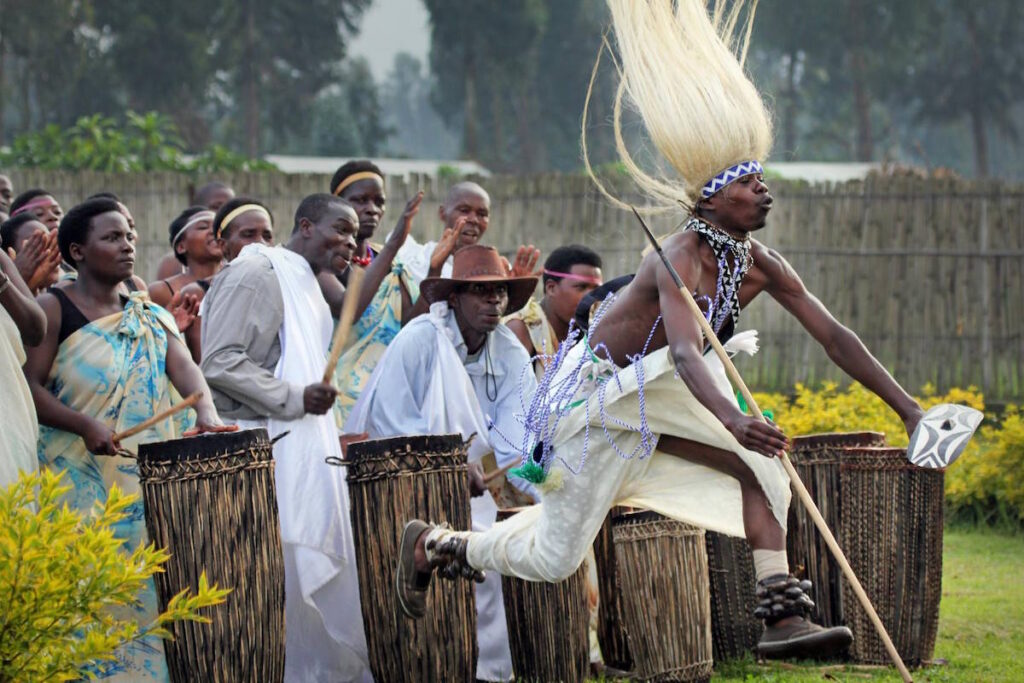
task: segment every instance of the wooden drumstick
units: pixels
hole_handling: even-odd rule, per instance
[[[124,431],[116,433],[113,438],[114,443],[133,436],[155,425],[181,411],[187,408],[194,406],[203,396],[203,392],[196,392],[181,402],[153,416],[133,427]]]
[[[354,321],[354,316],[364,274],[362,268],[350,267],[348,282],[338,324],[332,339],[330,353],[323,378],[324,383],[332,383],[334,373],[341,353],[345,344]]]
[[[501,476],[507,473],[512,468],[521,463],[514,461],[507,465],[484,475],[483,478],[483,482],[485,486],[490,484]]]
[[[883,643],[892,661],[905,681],[910,683],[912,678],[851,566],[787,454],[784,450],[779,458],[790,479],[791,483],[850,584]],[[768,423],[748,388],[736,369],[713,329],[675,269],[663,252],[660,244],[635,207],[631,207],[646,233],[649,240],[669,272],[689,308],[697,319],[704,335],[719,357],[730,379],[740,390],[753,416],[763,422]]]

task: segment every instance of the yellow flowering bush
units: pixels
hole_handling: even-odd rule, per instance
[[[972,521],[1020,526],[1024,523],[1024,416],[1017,407],[1010,405],[999,423],[990,414],[961,456],[946,472],[946,501],[951,516]],[[771,411],[774,420],[790,437],[822,432],[882,431],[892,446],[907,446],[908,438],[902,421],[884,402],[860,384],[853,383],[843,390],[835,383],[825,383],[817,390],[798,383],[793,397],[775,393],[755,393],[754,397],[762,411]],[[976,387],[955,388],[942,395],[936,394],[933,386],[925,385],[917,399],[925,409],[941,403],[964,404],[985,411],[984,397]]]
[[[0,681],[77,680],[95,676],[87,667],[112,659],[116,648],[147,635],[170,637],[165,626],[177,620],[209,621],[198,610],[224,602],[229,591],[208,584],[204,573],[194,596],[187,589],[176,595],[153,623],[146,625],[114,616],[112,608],[136,604],[140,590],[170,557],[167,552],[152,545],[125,553],[122,541],[114,536],[113,526],[125,517],[133,498],[112,487],[105,503],[98,503],[90,515],[83,515],[59,502],[70,487],[61,483],[63,475],[45,471],[23,475],[5,490],[0,488]]]

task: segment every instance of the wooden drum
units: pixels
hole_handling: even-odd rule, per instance
[[[707,558],[703,530],[649,511],[624,514],[613,520],[613,534],[630,650],[637,680],[654,681],[707,681],[712,673],[712,651],[710,597]]]
[[[741,658],[747,653],[754,650],[762,633],[762,621],[752,616],[758,602],[755,593],[756,577],[753,564],[752,550],[745,539],[732,537],[708,530],[705,537],[709,571],[713,657],[716,662]]]
[[[622,590],[618,575],[615,550],[613,539],[613,519],[625,512],[626,508],[615,507],[608,514],[594,542],[594,552],[598,577],[599,598],[598,609],[598,638],[604,663],[608,666],[624,671],[630,671],[633,667],[625,624]]]
[[[586,568],[585,563],[570,577],[559,583],[534,582],[507,576],[502,576],[502,590],[515,680],[526,683],[560,681],[564,683],[581,683],[589,677],[589,612],[586,593]],[[499,522],[519,512],[521,508],[499,510],[497,518]]]
[[[470,529],[470,505],[466,449],[460,434],[439,436],[406,436],[352,443],[347,450],[347,476],[351,505],[351,519],[359,581],[363,619],[372,673],[377,681],[474,681],[477,655],[476,614],[472,582],[461,580],[450,582],[435,577],[427,596],[427,614],[419,621],[405,618],[397,607],[395,587],[398,551],[404,524],[413,519],[449,524],[455,529]]]
[[[794,438],[790,459],[828,525],[843,547],[843,540],[840,530],[840,465],[849,448],[885,446],[885,435],[877,432],[851,432],[808,435]],[[846,624],[842,591],[841,571],[806,509],[794,494],[789,511],[787,535],[787,553],[791,571],[812,581],[816,612],[822,625],[828,627]],[[846,603],[848,608],[860,609],[859,603]]]
[[[897,448],[853,448],[845,452],[840,470],[841,514],[839,540],[851,564],[907,666],[916,666],[932,658],[938,626],[942,568],[944,471],[935,469],[921,468],[907,462],[905,450]],[[850,652],[855,661],[876,664],[889,664],[887,652],[847,582],[843,580],[842,592],[846,622],[855,636]]]
[[[161,611],[172,597],[186,587],[195,592],[203,570],[210,582],[232,590],[225,602],[205,612],[212,623],[176,622],[167,626],[175,638],[164,642],[170,679],[178,683],[194,681],[283,681],[285,656],[284,573],[271,444],[265,428],[238,432],[213,434],[140,445],[138,452],[139,472],[149,538],[158,547],[165,547],[171,555],[162,572],[154,575]]]

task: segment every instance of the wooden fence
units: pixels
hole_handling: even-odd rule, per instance
[[[799,272],[807,286],[843,322],[854,330],[905,386],[915,391],[930,381],[941,391],[952,386],[977,385],[993,400],[1020,400],[1024,389],[1024,189],[997,184],[896,177],[833,185],[774,182],[775,208],[758,239],[782,252]],[[534,243],[546,253],[556,246],[575,242],[590,245],[604,256],[606,278],[633,271],[645,242],[632,216],[609,205],[584,177],[554,175],[496,177],[483,181],[492,196],[492,224],[484,240],[509,254],[521,243]],[[187,203],[192,186],[207,179],[172,173],[126,175],[20,170],[10,173],[17,191],[36,186],[48,188],[65,207],[100,189],[116,192],[134,212],[140,232],[140,275],[150,276],[167,246],[167,224]],[[844,379],[822,350],[769,296],[762,296],[745,311],[741,326],[759,329],[763,350],[752,359],[743,358],[739,367],[753,387],[789,392],[795,383]],[[293,210],[302,196],[327,189],[329,176],[249,173],[217,176],[243,194],[260,198],[272,208],[279,238],[290,231]],[[420,240],[437,238],[441,230],[435,211],[447,188],[431,177],[388,178],[388,211],[383,222],[389,230],[407,198],[422,188],[427,197],[412,232]],[[666,234],[681,222],[681,213],[652,217],[652,224]],[[625,186],[620,194],[642,204],[642,199]]]

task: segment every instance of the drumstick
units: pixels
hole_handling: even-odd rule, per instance
[[[485,486],[489,484],[501,476],[505,474],[512,468],[521,463],[514,461],[507,465],[484,475],[483,478],[483,482]]]
[[[181,402],[153,416],[133,427],[124,431],[116,433],[112,440],[116,442],[135,435],[151,427],[185,409],[194,406],[203,396],[203,392],[196,392]]]
[[[905,681],[910,683],[912,678],[850,564],[787,455],[783,450],[780,459],[794,488],[850,584],[873,624],[891,659]],[[692,295],[671,263],[664,254],[660,244],[635,207],[631,207],[642,226],[649,240],[669,272],[690,310],[696,316],[705,337],[715,350],[734,385],[738,386],[752,414],[763,422],[767,423],[756,402]]]
[[[348,284],[346,288],[345,297],[339,319],[332,341],[330,353],[323,378],[323,383],[332,383],[333,375],[341,353],[350,332],[358,299],[364,272],[361,268],[350,267],[349,272]]]

